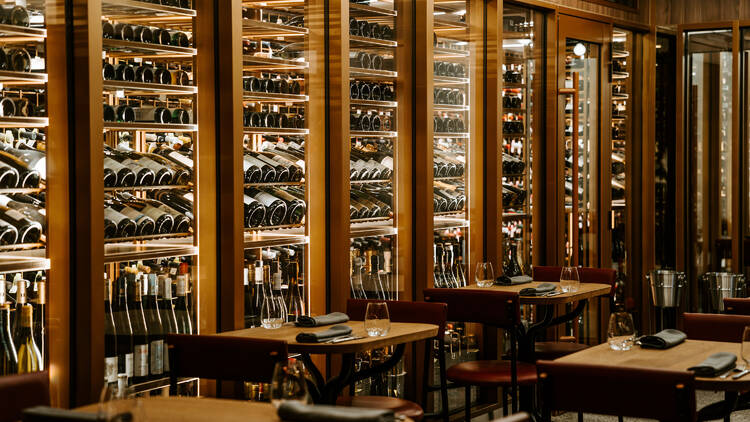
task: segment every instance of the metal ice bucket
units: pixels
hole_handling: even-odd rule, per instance
[[[653,270],[645,276],[650,282],[652,296],[652,300],[655,307],[677,307],[681,304],[681,300],[683,288],[687,285],[685,273],[672,270]]]
[[[726,298],[746,297],[746,283],[744,274],[736,274],[725,272],[709,272],[700,276],[699,280],[701,288],[705,294],[702,295],[707,302],[707,309],[703,311],[714,312],[724,312],[724,307],[723,299]]]

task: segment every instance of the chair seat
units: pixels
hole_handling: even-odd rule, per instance
[[[489,387],[511,385],[511,366],[510,361],[498,360],[482,360],[478,361],[471,361],[457,364],[451,367],[446,371],[447,379],[453,382],[464,385],[484,386]],[[532,385],[537,383],[537,373],[536,366],[532,364],[521,362],[517,362],[517,379],[519,385]]]
[[[568,342],[535,342],[535,360],[554,360],[589,348],[589,346],[584,344]]]
[[[392,410],[396,416],[403,416],[411,419],[417,421],[421,420],[424,414],[423,410],[419,404],[399,398],[383,396],[366,396],[342,396],[337,399],[337,405],[344,406],[367,408],[376,409]]]

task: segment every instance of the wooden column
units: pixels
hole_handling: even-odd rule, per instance
[[[484,110],[482,123],[484,132],[484,165],[485,169],[484,186],[484,244],[486,261],[491,262],[497,276],[502,274],[503,254],[503,235],[502,230],[503,222],[502,215],[503,211],[502,194],[502,159],[503,155],[502,142],[503,137],[501,119],[502,111],[503,67],[503,0],[491,0],[486,3],[486,36],[484,52],[486,56],[485,66],[484,89],[480,91],[481,101],[481,108],[475,110]]]
[[[640,95],[637,99],[637,104],[641,109],[640,115],[643,123],[640,128],[641,148],[640,160],[641,164],[641,176],[640,194],[641,205],[639,210],[635,210],[640,216],[633,227],[634,237],[632,247],[634,251],[640,249],[640,272],[636,266],[630,278],[631,282],[626,287],[628,291],[628,296],[634,298],[635,304],[641,308],[641,327],[651,327],[653,318],[651,310],[650,291],[649,281],[644,277],[649,271],[655,268],[655,242],[656,224],[655,209],[656,205],[655,190],[655,170],[656,136],[655,128],[656,100],[656,28],[652,27],[649,33],[643,35],[642,60],[638,66],[643,75],[640,86]]]

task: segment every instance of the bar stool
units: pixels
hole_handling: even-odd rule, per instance
[[[519,386],[534,386],[537,380],[536,365],[517,361],[517,330],[521,322],[519,297],[517,293],[487,290],[441,289],[424,289],[425,301],[446,303],[448,307],[448,320],[478,323],[507,330],[510,337],[510,360],[482,360],[459,363],[449,368],[446,373],[448,381],[465,386],[465,421],[471,421],[471,386],[490,387],[488,388],[511,387],[511,407],[513,412],[517,411],[517,391]],[[504,391],[503,393],[503,412],[507,412]]]
[[[189,335],[169,334],[166,341],[169,346],[170,389],[170,395],[177,395],[177,379],[181,377],[192,377],[212,379],[219,381],[256,382],[271,382],[276,363],[287,361],[287,342],[279,340],[270,340],[250,339],[239,337],[212,335]],[[237,387],[235,393],[236,398],[243,398],[241,389]],[[221,383],[217,382],[217,389]]]
[[[428,391],[440,391],[441,397],[441,409],[435,413],[425,415],[423,409],[419,404],[406,400],[394,397],[380,396],[345,396],[338,399],[336,404],[346,406],[385,409],[393,410],[396,416],[404,416],[416,421],[421,420],[424,416],[441,418],[447,422],[449,417],[447,407],[448,395],[445,371],[444,336],[447,314],[447,305],[440,303],[432,303],[400,301],[364,300],[351,299],[347,301],[347,315],[354,320],[364,320],[367,304],[372,302],[387,303],[390,320],[394,322],[417,323],[433,324],[438,325],[438,333],[435,339],[438,343],[438,357],[440,368],[440,380],[437,386],[427,385],[429,378],[428,372],[431,367],[431,342],[427,341],[425,347],[424,371],[425,387],[423,391],[422,403],[426,404]]]
[[[569,337],[562,341],[536,342],[534,351],[536,360],[554,360],[559,358],[588,348],[589,346],[585,344],[577,343],[574,337]],[[613,297],[615,292],[616,273],[615,269],[582,267],[578,268],[580,283],[594,283],[607,284],[611,285],[609,297]],[[539,281],[558,282],[560,278],[562,267],[548,266],[535,266],[533,269],[533,277],[534,281]]]

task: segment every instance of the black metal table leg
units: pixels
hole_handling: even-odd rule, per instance
[[[322,391],[325,385],[325,380],[318,368],[313,362],[309,354],[303,352],[300,357],[313,379],[311,380],[307,380],[308,389],[310,393],[313,403],[320,403],[322,398]]]
[[[344,388],[352,382],[354,373],[354,354],[347,353],[342,355],[341,369],[340,373],[326,382],[321,392],[321,403],[334,405],[338,395]]]
[[[738,406],[738,402],[739,394],[736,392],[725,392],[725,398],[724,400],[704,407],[698,411],[698,421],[723,420],[728,421],[732,412],[739,409],[743,406]]]

